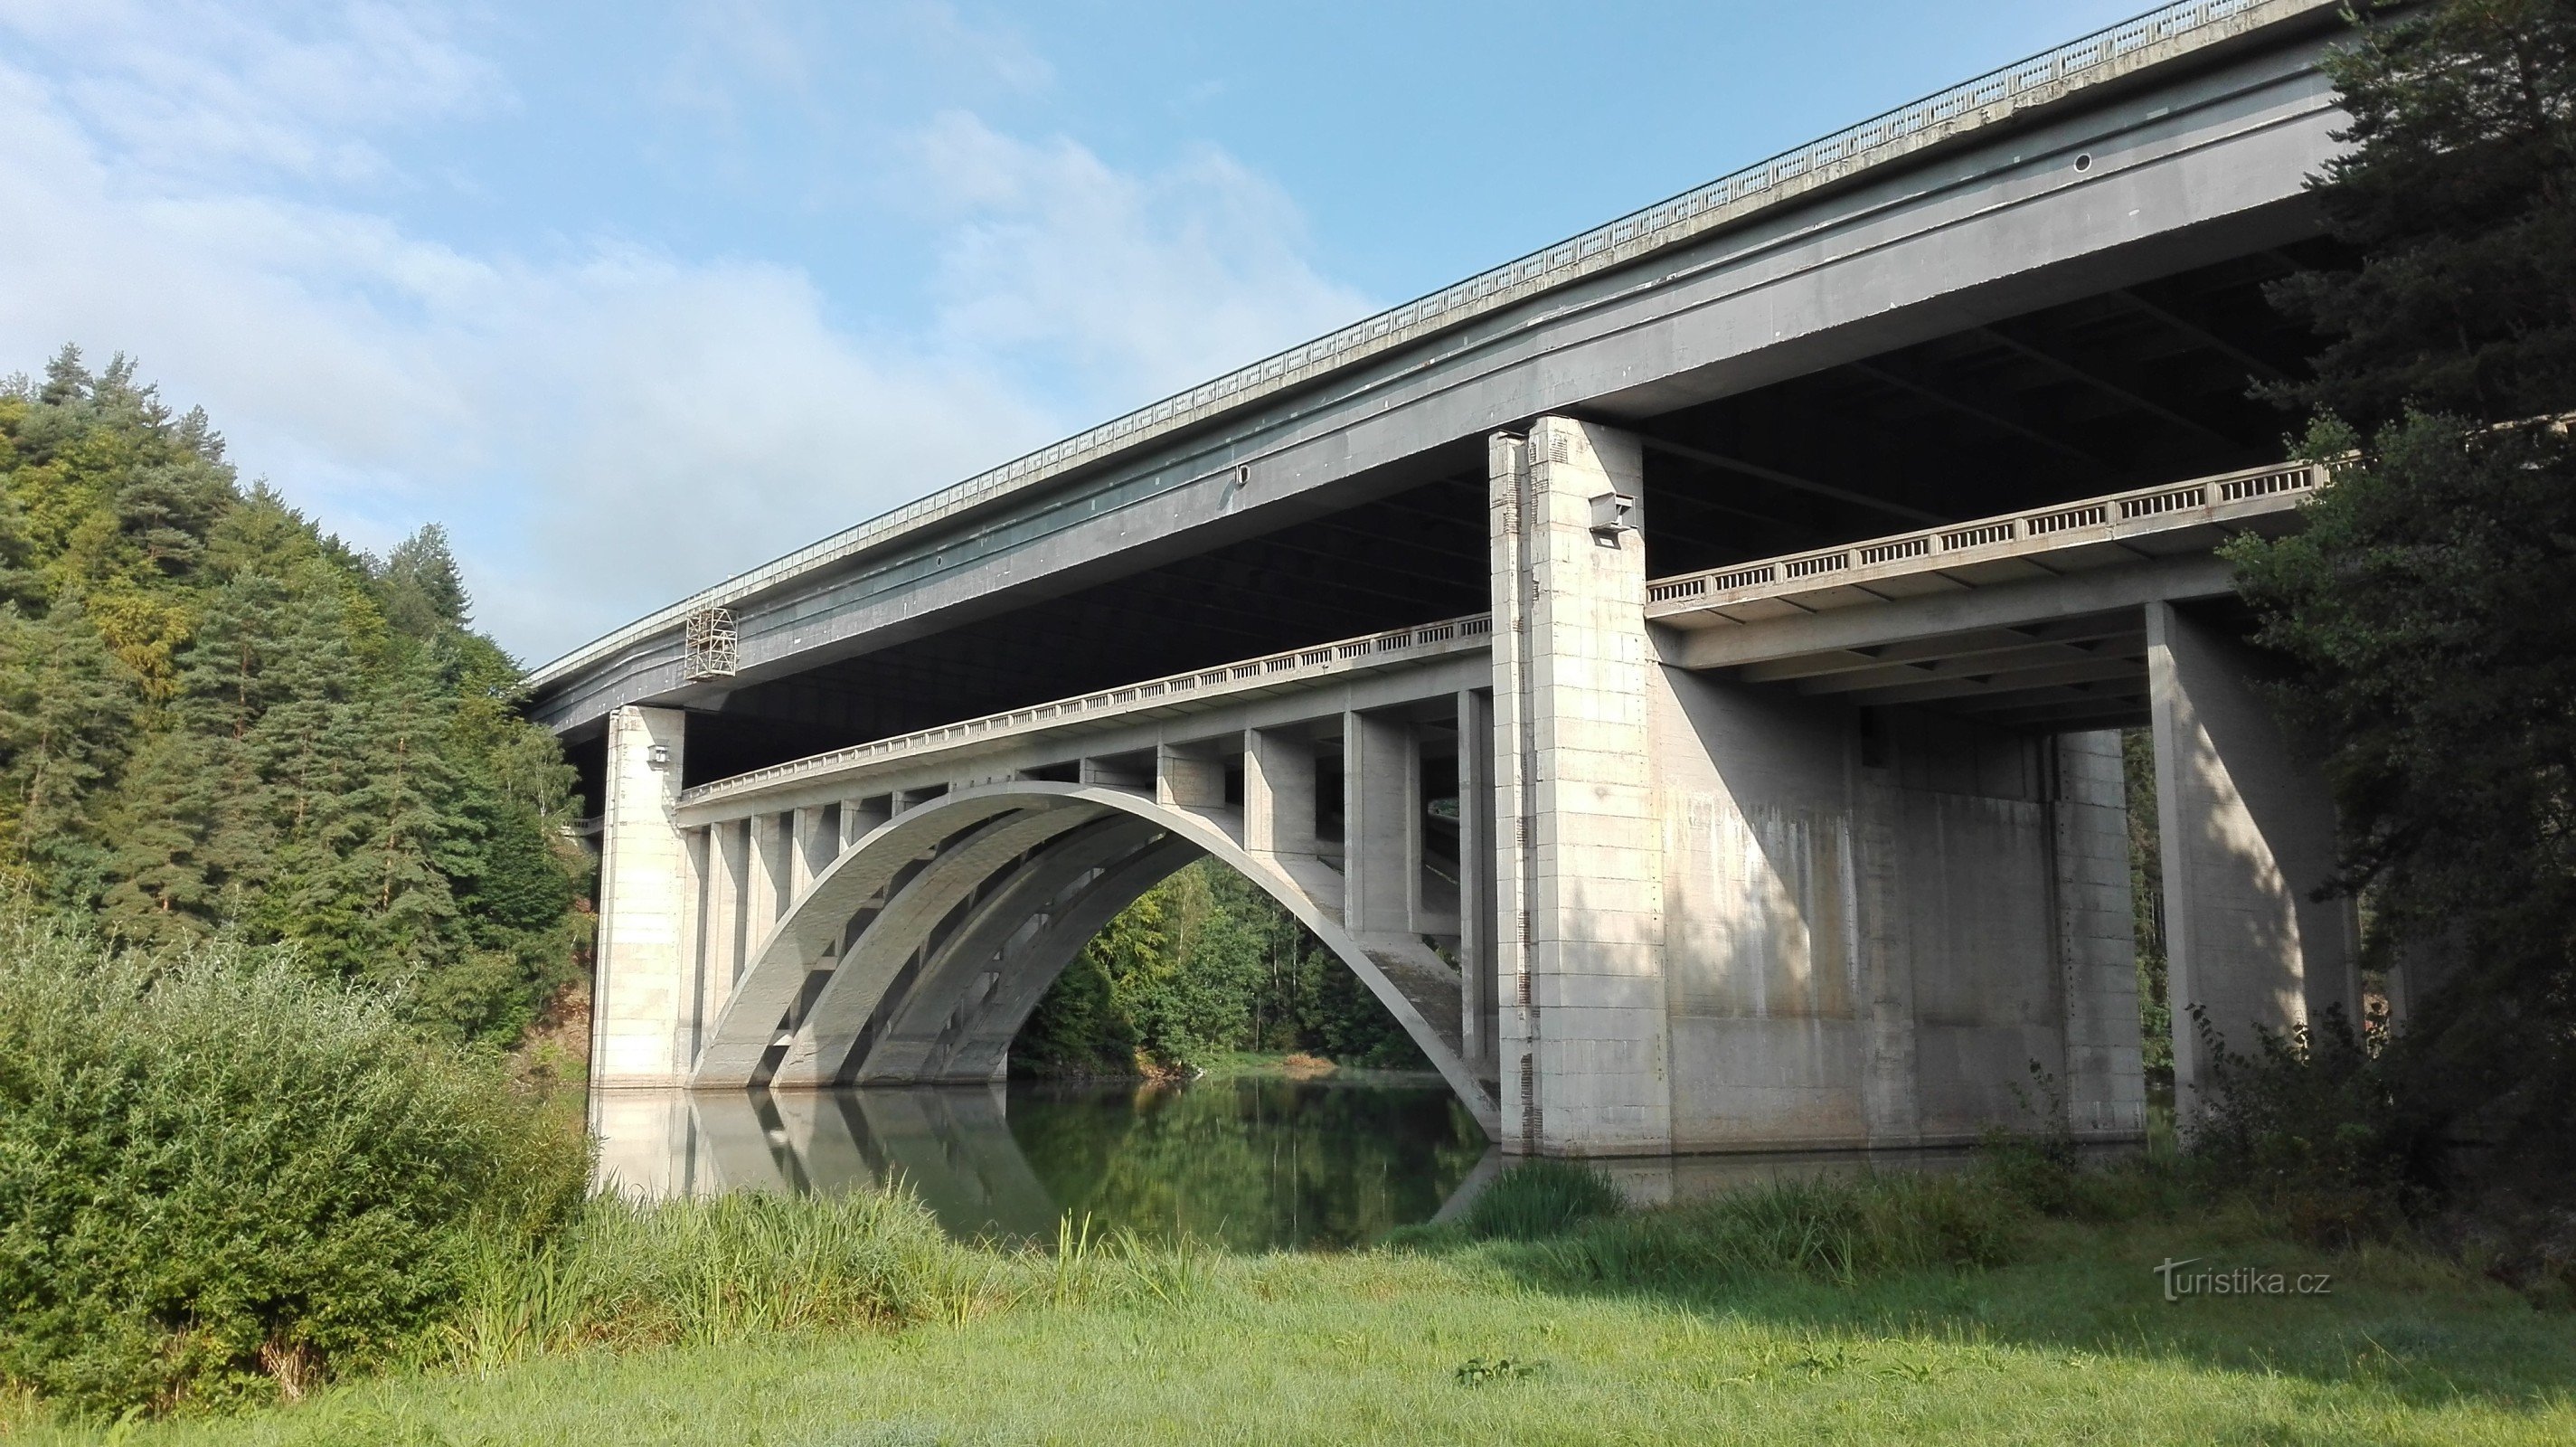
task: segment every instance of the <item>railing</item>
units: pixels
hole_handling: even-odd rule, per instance
[[[692,612],[735,602],[787,577],[876,545],[915,524],[1274,392],[1597,271],[1700,235],[1780,196],[1990,122],[1993,107],[2018,108],[2117,73],[2118,62],[2159,45],[2187,39],[2221,39],[2231,24],[2327,8],[2334,0],[2185,0],[2113,26],[1859,123],[1608,223],[1040,449],[773,561],[600,638],[531,673],[539,686],[672,627]]]
[[[712,801],[864,763],[896,758],[965,742],[1030,732],[1078,720],[1128,712],[1144,706],[1266,688],[1276,684],[1369,667],[1398,655],[1450,650],[1464,640],[1490,635],[1491,616],[1479,614],[1255,658],[913,732],[763,768],[684,790],[682,804]]]
[[[2327,480],[2326,467],[2303,463],[2245,470],[2178,485],[2168,485],[1853,544],[1843,548],[1748,563],[1650,582],[1647,589],[1650,612],[1659,604],[1698,609],[1787,589],[1784,584],[1922,560],[1929,566],[1963,565],[2087,541],[2076,535],[2108,529],[2113,537],[2198,521],[2179,515],[2202,509],[2275,498],[2289,506]]]

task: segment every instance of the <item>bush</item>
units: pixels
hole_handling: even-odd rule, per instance
[[[2257,1031],[2257,1049],[2250,1055],[2228,1050],[2197,1005],[2192,1015],[2211,1063],[2211,1084],[2189,1135],[2189,1154],[2198,1172],[2214,1185],[2246,1191],[2296,1235],[2314,1244],[2337,1248],[2402,1229],[2438,1203],[2445,1144],[2439,1121],[2401,1105],[2381,1055],[2339,1010],[2330,1009],[2315,1023],[2284,1032]]]
[[[1581,1221],[1619,1213],[1626,1201],[1616,1186],[1598,1170],[1582,1162],[1542,1157],[1520,1161],[1498,1174],[1472,1202],[1459,1220],[1465,1230],[1476,1237],[1530,1240],[1559,1235]]]
[[[17,901],[0,903],[0,1376],[79,1410],[166,1409],[295,1395],[330,1373],[400,1359],[452,1308],[476,1257],[549,1232],[579,1203],[589,1164],[580,1135],[512,1087],[498,1058],[422,1041],[379,1000],[312,977],[288,952],[209,943],[157,954],[114,946]]]

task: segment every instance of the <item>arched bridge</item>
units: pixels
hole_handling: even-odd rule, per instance
[[[2135,1137],[2145,1116],[2133,934],[2162,927],[2175,1000],[2238,1032],[2356,999],[2349,910],[2313,898],[2331,870],[2332,810],[2265,710],[2220,542],[2292,526],[2323,474],[2278,463],[2284,419],[2248,391],[2298,369],[2314,343],[2264,303],[2264,288],[2301,266],[2339,263],[2304,183],[2335,151],[2334,0],[2186,0],[1941,92],[1065,440],[677,602],[535,671],[531,709],[564,736],[603,815],[594,1080],[600,1087],[989,1080],[1037,996],[1103,920],[1187,860],[1213,855],[1269,890],[1371,988],[1507,1149],[1598,1154],[1940,1143],[2019,1121],[2032,1063],[2056,1078],[2068,1126],[2092,1138]],[[2165,916],[2133,918],[2122,727],[2152,734]],[[2188,1028],[2173,1043],[2186,1102],[2206,1076]]]

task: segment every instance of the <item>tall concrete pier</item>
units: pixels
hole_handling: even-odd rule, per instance
[[[1058,444],[686,599],[537,671],[536,711],[565,735],[603,812],[597,1083],[768,1088],[992,1080],[1047,984],[1116,911],[1193,858],[1216,857],[1279,899],[1376,995],[1495,1138],[1513,1151],[1598,1155],[1955,1143],[2052,1109],[2082,1138],[2135,1138],[2145,1112],[2121,728],[2152,736],[2183,1103],[2207,1081],[2189,1006],[2235,1044],[2357,998],[2349,909],[2321,901],[2334,825],[2323,788],[2266,713],[2219,543],[2294,528],[2323,471],[2276,462],[2279,418],[2245,399],[2247,379],[2294,369],[2309,343],[2262,305],[2263,285],[2308,259],[2333,260],[2301,184],[2332,152],[2331,7],[2302,0],[2194,0],[1930,97]]]

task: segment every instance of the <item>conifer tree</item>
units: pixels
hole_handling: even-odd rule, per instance
[[[2565,1130],[2565,1104],[2576,1097],[2576,456],[2563,415],[2576,407],[2576,4],[2566,0],[2448,0],[2378,13],[2328,65],[2350,119],[2349,148],[2311,187],[2334,228],[2363,258],[2358,268],[2300,275],[2275,298],[2326,338],[2312,377],[2281,394],[2316,413],[2306,450],[2321,461],[2359,454],[2309,508],[2300,534],[2235,547],[2243,589],[2264,620],[2260,636],[2295,666],[2283,698],[2324,757],[2344,824],[2343,885],[2369,902],[2371,962],[2403,969],[2419,996],[2390,1066],[2416,1135],[2496,1144],[2485,1162],[2576,1179],[2576,1139]]]

